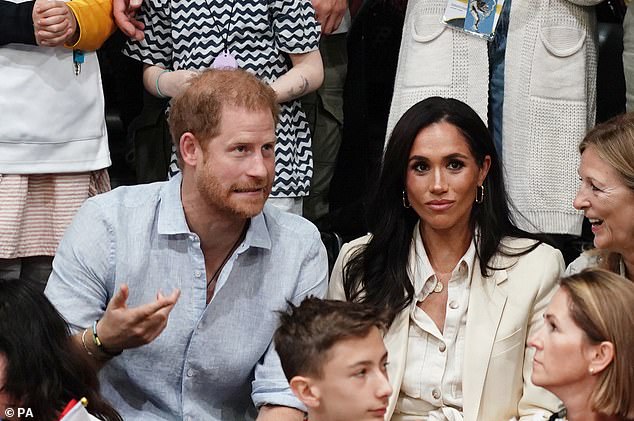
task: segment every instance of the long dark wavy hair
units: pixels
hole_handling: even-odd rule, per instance
[[[43,294],[23,281],[0,281],[0,355],[6,358],[5,384],[0,386],[16,406],[31,409],[35,419],[42,421],[52,421],[57,420],[61,411],[71,399],[87,398],[88,403],[87,409],[92,415],[106,421],[121,421],[122,417],[98,394],[99,384],[95,368],[83,349],[79,349],[71,337],[67,323]]]
[[[419,218],[413,209],[404,207],[402,193],[404,188],[409,157],[414,141],[420,131],[435,123],[446,122],[458,128],[467,141],[470,150],[480,168],[486,156],[490,156],[491,162],[488,174],[483,184],[485,191],[483,203],[473,205],[470,217],[470,227],[473,233],[479,226],[479,235],[476,242],[476,253],[480,262],[480,272],[486,277],[492,270],[501,269],[492,266],[492,258],[497,252],[510,256],[519,256],[534,250],[545,238],[520,230],[513,221],[503,178],[503,170],[488,129],[476,113],[469,106],[458,100],[438,97],[430,97],[412,106],[401,118],[394,128],[386,149],[381,173],[375,194],[369,204],[368,224],[372,237],[368,244],[356,250],[344,268],[343,285],[347,300],[367,303],[382,308],[387,308],[393,317],[413,300],[414,291],[412,282],[407,272],[410,247],[413,236],[413,229]],[[535,243],[528,248],[516,249],[501,246],[501,241],[505,236],[535,239]]]

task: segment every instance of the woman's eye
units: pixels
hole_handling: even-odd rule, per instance
[[[427,164],[420,162],[419,163],[415,163],[413,166],[413,169],[418,172],[423,172],[428,170],[428,168]]]
[[[447,166],[449,169],[454,170],[458,170],[464,167],[464,163],[456,160],[457,161],[450,161]]]
[[[593,184],[592,183],[590,184],[592,191],[602,191],[601,189],[597,187]]]
[[[548,328],[550,332],[551,330],[551,332],[557,330],[557,328],[555,324],[551,322],[547,323],[547,325]]]

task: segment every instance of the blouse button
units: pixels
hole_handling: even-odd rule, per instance
[[[445,351],[446,349],[446,345],[443,343],[442,342],[439,346],[439,350],[441,353]]]
[[[457,309],[459,306],[457,302],[458,301],[453,300],[449,303],[449,307],[452,309]]]
[[[435,399],[439,399],[441,395],[439,390],[435,388],[436,389],[433,389],[432,393],[432,397]]]

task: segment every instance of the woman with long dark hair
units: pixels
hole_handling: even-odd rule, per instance
[[[433,97],[420,102],[407,111],[396,125],[387,146],[377,192],[370,206],[369,224],[371,233],[344,246],[333,271],[329,293],[330,297],[371,304],[390,311],[393,319],[385,340],[390,356],[389,374],[394,390],[386,419],[402,421],[419,420],[502,420],[541,413],[548,415],[559,408],[555,397],[530,383],[531,358],[527,351],[526,337],[540,323],[542,311],[548,303],[564,264],[560,252],[543,243],[539,237],[520,230],[511,217],[501,166],[488,130],[476,113],[458,100]]]
[[[61,413],[70,401],[86,398],[88,412],[98,419],[106,421],[121,421],[122,417],[98,394],[99,384],[95,369],[83,350],[78,350],[65,321],[43,294],[24,281],[0,281],[0,414],[10,415],[9,407],[17,415],[18,408],[30,410],[33,418],[40,421],[51,421],[58,420]]]

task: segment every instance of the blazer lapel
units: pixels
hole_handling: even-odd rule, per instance
[[[384,339],[385,346],[388,351],[388,374],[390,383],[393,389],[392,395],[390,397],[385,419],[389,420],[394,412],[397,400],[400,392],[400,388],[404,374],[407,352],[409,332],[409,312],[407,309],[398,313],[389,330]]]
[[[478,258],[474,265],[469,300],[466,326],[465,347],[465,358],[463,368],[463,405],[465,421],[477,421],[489,360],[497,331],[506,302],[508,296],[497,286],[508,278],[505,270],[497,270],[489,277],[482,277],[480,272]]]
[[[410,314],[411,306],[416,305],[413,301],[407,308],[398,313],[384,338],[384,342],[388,352],[388,374],[390,383],[393,389],[384,419],[388,420],[392,417],[400,392],[401,385],[404,373],[407,356],[409,334]],[[417,247],[422,247],[422,241],[419,234],[418,224],[415,225],[414,232],[414,237],[411,242],[408,260],[408,275],[414,284],[417,277],[419,276]]]

